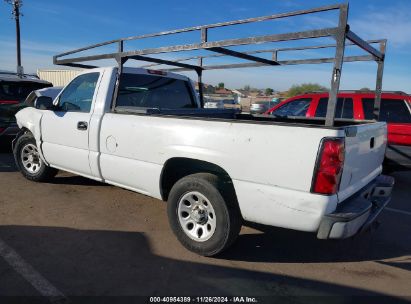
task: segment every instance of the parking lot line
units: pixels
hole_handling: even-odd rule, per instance
[[[398,209],[390,208],[386,207],[385,210],[387,210],[393,212],[399,213],[407,215],[410,215],[411,217],[411,212]]]
[[[62,292],[61,292],[55,287],[22,258],[19,254],[3,241],[0,238],[0,256],[18,273],[27,281],[43,296],[57,298],[65,298]]]

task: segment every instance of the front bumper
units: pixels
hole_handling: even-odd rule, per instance
[[[363,189],[353,196],[345,201],[339,204],[334,212],[323,216],[319,228],[317,235],[317,238],[322,239],[341,239],[348,238],[367,229],[374,221],[391,199],[391,192],[394,184],[394,180],[391,176],[380,175]]]

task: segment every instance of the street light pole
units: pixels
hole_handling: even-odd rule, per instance
[[[21,14],[20,12],[20,8],[22,5],[22,0],[6,0],[6,2],[12,5],[13,9],[12,13],[14,17],[16,24],[16,38],[17,58],[17,74],[21,77],[24,73],[24,71],[21,62],[21,56],[20,35],[20,25],[19,18]]]

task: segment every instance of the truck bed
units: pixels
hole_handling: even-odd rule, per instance
[[[124,107],[116,107],[115,112],[121,114],[149,115],[156,116],[168,116],[186,118],[191,118],[221,120],[232,120],[239,123],[250,123],[273,124],[286,124],[292,126],[299,126],[332,129],[340,129],[348,126],[352,126],[369,123],[374,121],[364,120],[342,119],[335,119],[335,123],[333,127],[324,125],[325,118],[286,117],[277,117],[266,115],[256,115],[244,113],[239,113],[238,110],[232,109],[208,109],[200,108],[178,109],[166,109],[146,108]]]

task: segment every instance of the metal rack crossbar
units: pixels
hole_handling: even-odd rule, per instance
[[[314,58],[308,59],[286,60],[277,60],[278,54],[281,52],[290,51],[319,49],[330,48],[335,48],[337,44],[328,44],[326,45],[321,45],[297,47],[266,49],[242,52],[241,54],[255,54],[270,53],[273,59],[277,64],[275,65],[287,65],[310,64],[329,63],[334,61],[334,58]],[[255,60],[255,63],[219,64],[221,65],[202,65],[203,70],[210,70],[232,68],[257,67],[266,66],[267,64]],[[182,62],[196,59],[201,60],[226,56],[231,54],[211,54],[213,55],[194,56],[176,59],[174,62]],[[367,61],[373,61],[376,59],[371,55],[362,55],[358,56],[348,56],[344,57],[344,62]],[[186,71],[191,70],[188,68],[170,68],[161,70],[176,72],[174,71]],[[386,40],[368,40],[367,43],[385,45]],[[161,63],[153,63],[151,64],[143,65],[142,68],[153,68],[151,67],[162,65]],[[346,46],[356,45],[352,43],[346,43]]]
[[[54,64],[74,67],[89,68],[95,68],[96,66],[84,64],[84,62],[106,59],[113,59],[117,61],[118,67],[118,77],[113,98],[112,108],[115,108],[118,94],[119,80],[125,62],[130,59],[153,63],[144,67],[162,65],[173,66],[166,71],[180,71],[195,70],[198,76],[200,100],[203,105],[203,94],[202,75],[204,70],[228,69],[237,68],[286,65],[333,63],[333,67],[327,112],[325,122],[326,127],[334,125],[337,96],[339,89],[343,62],[366,61],[373,61],[377,62],[376,95],[374,106],[374,118],[378,120],[380,111],[382,82],[386,45],[386,39],[365,41],[353,32],[347,23],[349,4],[336,4],[316,8],[272,15],[191,27],[145,35],[127,37],[108,41],[96,44],[59,54],[53,57]],[[289,33],[273,34],[215,41],[208,40],[208,31],[212,29],[296,16],[325,12],[339,10],[339,17],[338,26],[334,27]],[[196,43],[184,44],[124,51],[124,44],[128,41],[182,34],[190,32],[200,32],[200,41]],[[245,51],[241,52],[230,49],[229,47],[287,41],[314,39],[314,38],[330,37],[335,39],[336,44],[282,48],[262,50]],[[335,57],[288,60],[278,60],[279,52],[312,50],[324,48],[335,48]],[[186,51],[198,51],[205,50],[215,53],[211,55],[195,56],[173,60],[164,59],[148,56]],[[251,61],[244,63],[203,65],[205,58],[229,56]],[[76,57],[69,56],[105,46],[117,44],[118,52]],[[354,45],[365,51],[369,55],[351,56],[344,56],[345,46]],[[264,53],[271,53],[270,59],[257,56]],[[197,64],[185,63],[193,59],[197,59]],[[377,43],[379,48],[373,47]]]

